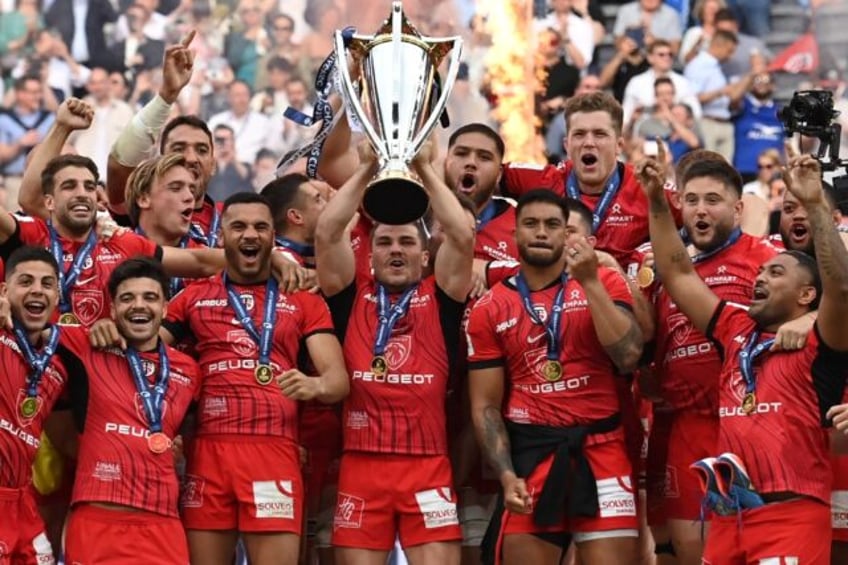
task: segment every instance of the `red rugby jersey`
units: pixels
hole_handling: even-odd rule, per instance
[[[64,327],[58,355],[68,369],[71,406],[80,435],[80,446],[72,502],[105,502],[124,505],[163,515],[178,517],[179,486],[173,454],[170,450],[157,454],[149,450],[147,440],[149,424],[125,354],[117,349],[95,350],[90,346],[86,330],[80,327]],[[176,437],[191,403],[196,397],[200,384],[199,369],[194,359],[167,346],[170,379],[163,410],[163,433],[170,438]],[[151,384],[158,377],[159,365],[158,350],[139,353]]]
[[[343,345],[346,363],[351,376],[350,394],[343,404],[344,450],[349,451],[418,455],[447,454],[445,399],[451,366],[455,360],[464,304],[454,301],[438,289],[433,276],[421,281],[411,300],[407,313],[398,320],[389,338],[385,354],[389,367],[388,373],[381,377],[372,372],[371,365],[378,322],[375,284],[372,277],[358,279],[345,290],[328,299]],[[398,299],[398,295],[391,295],[392,303]]]
[[[209,231],[212,227],[213,222],[216,215],[220,218],[223,210],[223,202],[216,202],[206,195],[200,209],[195,209],[192,215],[192,226],[200,230],[203,235],[208,237]],[[218,224],[220,225],[220,219]]]
[[[467,331],[469,344],[468,357],[470,369],[504,366],[507,374],[504,414],[506,419],[518,423],[563,427],[588,424],[619,412],[619,400],[615,383],[616,369],[598,340],[583,289],[576,280],[568,279],[564,296],[560,358],[563,368],[563,376],[558,382],[548,382],[541,371],[546,360],[547,344],[545,329],[534,322],[525,311],[521,297],[511,279],[498,284],[478,301],[471,313]],[[615,303],[632,308],[632,297],[625,281],[619,273],[611,269],[599,268],[600,280]],[[535,309],[549,313],[560,285],[558,279],[550,287],[530,293]]]
[[[44,423],[63,391],[67,380],[67,371],[59,358],[54,355],[41,378],[38,390],[36,414],[28,418],[22,415],[20,409],[22,401],[27,397],[27,380],[30,370],[12,332],[0,327],[0,365],[3,375],[0,379],[0,488],[19,488],[27,486],[31,480],[31,468],[40,439]]]
[[[648,201],[636,178],[632,164],[618,163],[621,182],[618,193],[608,208],[607,213],[596,234],[597,240],[596,248],[610,253],[625,270],[634,260],[634,250],[649,239],[648,222]],[[532,166],[521,164],[505,164],[502,178],[502,186],[509,195],[518,197],[528,191],[539,188],[546,188],[562,196],[567,196],[566,182],[574,164],[569,160],[556,165]],[[581,193],[581,200],[594,211],[602,195],[592,195]],[[669,185],[666,190],[666,195],[679,225],[679,212],[672,196],[675,191]]]
[[[195,348],[203,376],[198,423],[198,435],[226,434],[285,437],[297,442],[297,402],[284,396],[275,384],[261,385],[255,380],[254,371],[258,364],[258,346],[236,318],[234,310],[229,305],[222,275],[218,275],[192,284],[171,301],[164,327],[178,340],[189,334],[196,339]],[[275,375],[297,366],[299,348],[303,340],[316,333],[333,331],[332,321],[326,304],[320,296],[303,291],[288,295],[280,293],[277,299],[276,314],[270,359]],[[233,285],[236,291],[247,305],[255,326],[261,328],[265,298],[265,281],[252,285]]]
[[[824,415],[831,406],[839,403],[843,396],[848,353],[834,351],[821,341],[815,325],[803,349],[796,351],[766,352],[755,361],[754,368],[756,379],[756,409],[752,415],[746,415],[741,407],[746,391],[745,383],[739,368],[738,355],[757,326],[743,307],[721,301],[710,322],[706,334],[720,349],[723,359],[720,375],[719,407],[720,425],[718,452],[733,452],[741,458],[756,489],[762,493],[791,492],[811,497],[829,505],[832,481],[827,430],[823,429]],[[760,339],[774,336],[764,333]]]
[[[656,367],[662,399],[673,410],[686,410],[709,416],[717,415],[718,399],[718,384],[716,377],[721,367],[721,361],[711,342],[693,326],[689,320],[678,308],[666,291],[661,286],[656,299]],[[737,242],[713,256],[695,264],[695,268],[699,275],[719,298],[742,305],[750,304],[755,280],[760,266],[778,253],[768,241],[743,234]]]
[[[91,327],[97,320],[108,317],[110,313],[110,302],[107,287],[109,277],[114,269],[123,261],[134,256],[148,256],[161,260],[162,249],[154,243],[146,238],[129,231],[123,231],[114,235],[106,241],[98,241],[94,246],[71,292],[70,300],[73,312],[83,327]],[[25,245],[44,247],[50,250],[50,236],[46,222],[38,218],[13,216],[17,226],[15,232],[3,246],[3,254],[7,256],[16,248]],[[85,243],[72,241],[59,236],[64,255],[64,264],[59,266],[67,272],[74,261],[75,255]]]
[[[516,261],[518,257],[518,251],[515,239],[516,219],[515,208],[509,201],[499,198],[492,199],[495,205],[495,216],[477,231],[475,242],[474,258],[495,261]]]

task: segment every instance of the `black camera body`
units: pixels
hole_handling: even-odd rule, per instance
[[[780,109],[778,116],[783,124],[787,138],[797,133],[807,136],[818,138],[820,142],[816,157],[820,162],[822,171],[832,171],[847,164],[841,162],[839,158],[841,135],[841,125],[833,120],[841,114],[834,109],[833,93],[828,90],[807,90],[805,91],[796,91],[788,105]]]

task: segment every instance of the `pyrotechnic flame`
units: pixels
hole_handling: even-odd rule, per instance
[[[533,35],[532,0],[477,0],[478,9],[487,12],[487,30],[493,39],[486,58],[486,70],[489,87],[494,99],[493,116],[500,125],[500,132],[506,146],[505,161],[544,163],[543,142],[537,131],[539,120],[534,113],[534,95],[546,86],[547,74],[543,65],[537,63],[537,51]]]

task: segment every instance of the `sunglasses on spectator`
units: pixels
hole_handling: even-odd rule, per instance
[[[216,136],[215,138],[214,136],[214,142],[220,144],[228,143],[231,139],[227,137],[220,137]]]
[[[289,32],[294,30],[291,26],[274,26],[273,30],[278,31],[287,31]]]
[[[774,168],[775,166],[774,164],[770,163],[765,164],[761,163],[758,163],[757,167],[762,170],[763,169],[769,170]]]
[[[673,56],[671,52],[657,52],[653,54],[656,56],[666,58],[670,58]]]

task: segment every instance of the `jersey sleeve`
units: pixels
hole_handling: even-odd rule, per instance
[[[563,174],[555,165],[540,165],[525,163],[508,163],[504,165],[501,180],[502,195],[517,198],[531,190],[542,188],[552,191],[561,196],[565,194]]]
[[[468,348],[468,366],[469,370],[490,368],[504,365],[505,361],[503,350],[495,333],[495,328],[492,323],[490,312],[494,305],[491,299],[492,290],[479,300],[470,313],[466,333]]]
[[[508,278],[517,274],[519,270],[520,264],[515,261],[507,261],[497,260],[495,261],[490,261],[486,266],[485,275],[487,288],[491,288],[496,284]]]
[[[181,291],[168,303],[167,314],[162,324],[165,329],[174,337],[175,343],[179,343],[190,334],[189,315],[189,306],[193,293],[190,286]]]
[[[327,304],[321,296],[305,291],[298,293],[301,302],[304,315],[302,322],[302,335],[304,339],[316,333],[334,333],[334,327],[332,318]]]
[[[46,223],[42,220],[28,216],[23,216],[9,213],[16,224],[15,231],[9,237],[0,247],[0,255],[6,260],[17,249],[22,246],[27,245],[39,247],[46,247],[48,243],[49,239]]]
[[[709,322],[705,333],[706,337],[715,343],[719,350],[722,356],[727,344],[740,332],[743,320],[748,319],[747,310],[744,306],[731,302],[721,301],[716,308]]]
[[[633,298],[626,280],[623,275],[616,270],[602,267],[599,270],[600,279],[614,303],[627,309],[632,311],[633,302]]]
[[[162,251],[161,247],[151,240],[135,233],[129,231],[113,236],[115,239],[115,245],[119,247],[127,257],[131,257],[139,255],[154,258],[161,262],[162,258]]]

